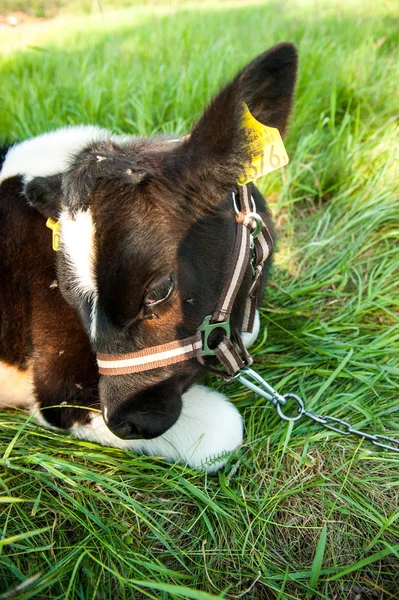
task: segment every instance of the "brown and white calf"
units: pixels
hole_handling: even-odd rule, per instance
[[[205,316],[213,313],[230,264],[235,235],[231,196],[247,158],[246,139],[242,126],[242,109],[244,101],[256,120],[285,132],[292,104],[297,65],[296,48],[284,42],[252,61],[217,95],[188,136],[181,140],[161,138],[147,139],[119,136],[95,126],[71,127],[53,131],[3,150],[0,159],[0,405],[7,406],[29,403],[42,425],[68,431],[79,437],[148,454],[164,455],[169,460],[183,460],[193,466],[214,470],[223,464],[223,455],[242,442],[242,420],[236,408],[221,394],[196,384],[206,371],[196,359],[140,373],[107,377],[99,375],[95,355],[128,353],[194,335]],[[233,329],[239,328],[251,279],[249,268],[230,315]],[[49,216],[60,221],[61,239],[60,251],[54,253],[46,220]],[[258,190],[251,186],[257,210],[271,229],[270,215]]]

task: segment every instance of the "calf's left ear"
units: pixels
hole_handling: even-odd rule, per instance
[[[31,205],[47,218],[50,217],[56,220],[58,219],[61,208],[61,203],[62,189],[61,191],[62,177],[61,173],[49,176],[37,177],[34,178],[25,185],[24,194],[30,205]]]
[[[289,43],[281,43],[254,59],[227,85],[223,88],[206,109],[181,149],[192,180],[196,179],[226,187],[235,183],[242,173],[242,168],[248,158],[247,136],[242,123],[245,103],[256,120],[267,126],[277,128],[282,136],[285,134],[292,106],[295,86],[298,61],[296,47]]]

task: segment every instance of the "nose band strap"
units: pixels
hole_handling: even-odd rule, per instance
[[[200,332],[194,336],[131,353],[118,355],[100,354],[96,355],[100,374],[107,375],[120,375],[134,373],[167,366],[200,356],[202,349],[202,337]]]

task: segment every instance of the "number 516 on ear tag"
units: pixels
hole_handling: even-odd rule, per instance
[[[255,119],[249,110],[247,105],[244,102],[243,125],[247,138],[247,151],[249,158],[248,162],[245,166],[243,175],[236,181],[241,186],[257,179],[262,176],[287,164],[289,160],[285,147],[278,129],[266,126]]]

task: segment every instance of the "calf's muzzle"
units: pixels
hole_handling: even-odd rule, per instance
[[[174,377],[131,394],[124,400],[115,404],[112,399],[120,397],[116,389],[107,393],[107,386],[102,386],[101,402],[103,409],[104,420],[111,432],[121,439],[151,439],[159,436],[166,432],[179,418],[182,406],[181,389]]]

